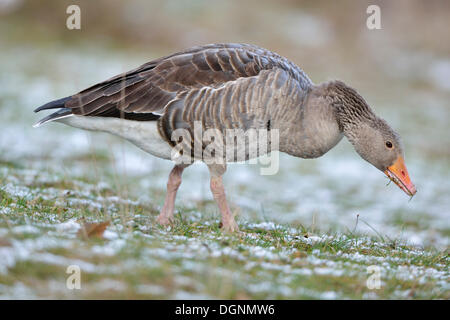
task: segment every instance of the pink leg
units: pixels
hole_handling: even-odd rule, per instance
[[[173,219],[174,205],[177,191],[181,183],[182,179],[182,173],[185,167],[185,166],[176,165],[172,170],[169,175],[167,186],[167,191],[164,204],[157,219],[158,223],[162,225],[168,225],[171,221]]]
[[[222,180],[222,176],[211,176],[210,186],[214,198],[218,206],[222,216],[222,227],[227,231],[232,232],[239,231],[238,227],[230,210],[226,200],[225,192]]]

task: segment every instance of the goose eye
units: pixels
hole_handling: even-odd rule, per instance
[[[393,144],[389,141],[386,142],[386,147],[390,149],[393,147]]]

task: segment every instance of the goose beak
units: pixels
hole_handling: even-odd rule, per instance
[[[416,194],[416,189],[413,183],[412,183],[405,165],[403,157],[399,156],[393,165],[389,166],[384,172],[388,177],[391,180],[396,184],[407,194],[412,197]]]

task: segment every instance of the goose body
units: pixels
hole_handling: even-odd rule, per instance
[[[339,81],[315,85],[299,67],[280,55],[256,46],[244,44],[212,44],[188,49],[149,62],[137,68],[90,87],[74,95],[45,104],[35,110],[59,109],[38,122],[36,127],[52,120],[82,129],[107,132],[126,139],[150,154],[165,159],[171,159],[173,149],[177,142],[173,137],[181,128],[192,135],[192,142],[196,141],[196,126],[200,126],[202,131],[213,130],[220,133],[224,140],[229,130],[263,130],[277,132],[278,142],[275,148],[258,150],[256,157],[275,149],[300,158],[315,158],[321,156],[336,145],[344,135],[355,145],[355,149],[365,159],[384,172],[396,162],[398,171],[405,170],[397,160],[402,154],[401,145],[397,136],[384,121],[375,116],[362,98],[355,91]],[[224,154],[225,162],[208,164],[211,175],[211,190],[222,214],[222,223],[225,228],[232,231],[238,229],[226,202],[222,182],[222,176],[226,169],[226,162],[236,161],[233,149],[231,154]],[[181,172],[190,164],[176,164],[169,177],[167,197],[158,220],[162,224],[168,223],[172,217],[176,192],[181,182]],[[384,146],[386,138],[396,146],[396,154],[383,151],[382,159],[369,153],[370,146],[358,145],[371,143],[371,139]],[[408,177],[401,175],[389,176],[410,195],[416,192]],[[192,159],[205,160],[203,152],[200,158],[193,154]],[[247,153],[246,160],[256,155]],[[202,142],[202,149],[206,149],[206,145]],[[251,144],[250,137],[245,143]]]

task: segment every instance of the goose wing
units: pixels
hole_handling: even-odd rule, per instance
[[[63,108],[64,112],[83,116],[118,117],[137,120],[154,120],[156,115],[163,115],[169,103],[179,100],[180,95],[185,95],[192,91],[197,91],[206,88],[218,88],[236,81],[241,78],[257,77],[262,71],[282,69],[298,82],[299,86],[305,89],[309,86],[311,82],[305,73],[288,60],[270,51],[252,45],[242,44],[212,44],[203,46],[194,47],[147,63],[135,69],[94,85],[74,95],[51,102],[36,109],[36,112],[44,109]]]

